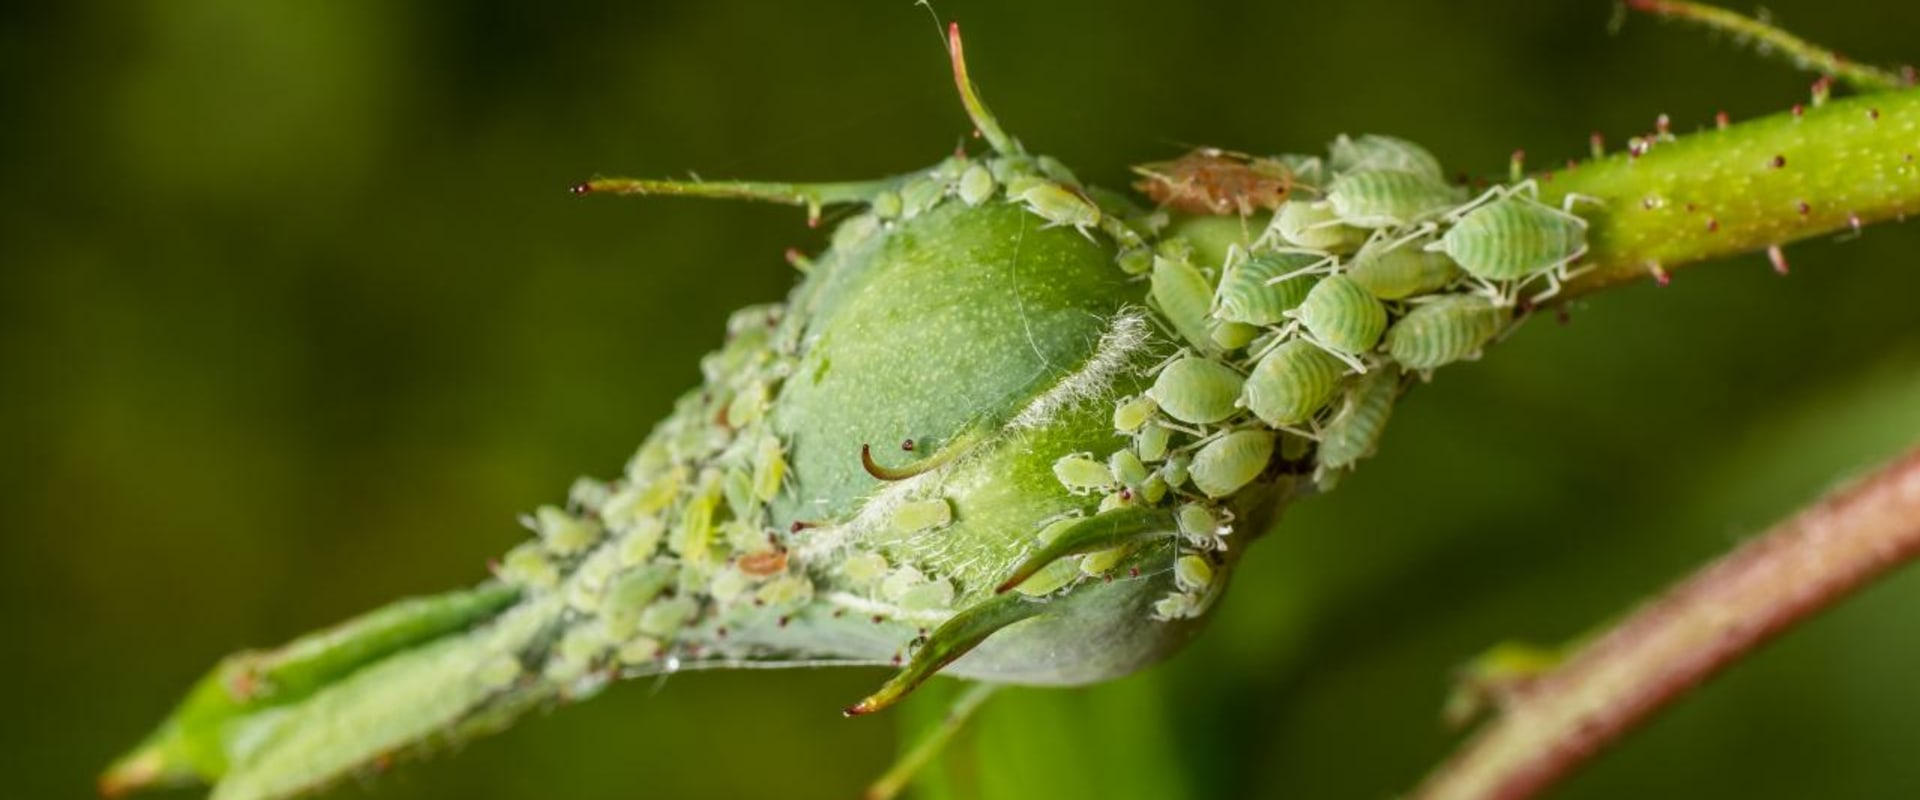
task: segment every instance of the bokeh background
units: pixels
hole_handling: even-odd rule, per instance
[[[30,798],[87,796],[94,771],[144,732],[220,653],[272,643],[397,597],[471,582],[518,537],[515,513],[559,496],[576,473],[611,474],[695,372],[731,307],[779,298],[792,279],[781,250],[823,243],[790,208],[568,197],[567,184],[598,172],[810,179],[867,177],[930,164],[965,132],[933,21],[911,3],[578,3],[172,0],[9,4],[0,22],[0,411],[1,795]],[[1451,368],[1401,405],[1381,455],[1337,493],[1300,507],[1254,550],[1209,635],[1167,664],[1110,686],[1000,695],[929,780],[927,796],[1381,798],[1406,788],[1451,745],[1436,715],[1455,664],[1507,637],[1553,642],[1578,634],[1846,476],[1920,439],[1920,224],[1791,247],[1792,277],[1776,278],[1758,255],[1591,298],[1565,327],[1538,320],[1480,364]],[[976,79],[1003,120],[1028,142],[1108,185],[1192,142],[1259,151],[1314,149],[1342,130],[1409,135],[1459,169],[1496,174],[1521,146],[1541,164],[1581,154],[1594,129],[1619,143],[1668,111],[1681,131],[1802,101],[1809,78],[1693,29],[1638,18],[1609,36],[1607,1],[1170,3],[1132,0],[941,1],[939,13],[965,21]],[[842,720],[835,711],[883,677],[873,672],[691,675],[627,685],[441,758],[337,789],[329,796],[398,798],[852,797],[892,759],[896,722],[939,712],[928,700],[891,719]],[[1566,786],[1562,797],[1891,797],[1919,793],[1920,573],[1892,579],[1738,667]],[[1863,0],[1778,0],[1772,9],[1797,31],[1873,62],[1919,59],[1920,4]]]

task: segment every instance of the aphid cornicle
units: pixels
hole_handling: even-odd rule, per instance
[[[1286,312],[1300,305],[1318,278],[1311,275],[1300,275],[1274,283],[1275,279],[1306,268],[1323,259],[1318,256],[1306,253],[1264,253],[1232,261],[1224,272],[1215,296],[1213,315],[1220,320],[1257,325],[1274,325],[1284,321]]]
[[[1568,276],[1566,268],[1587,252],[1587,221],[1567,211],[1544,205],[1529,195],[1530,183],[1511,189],[1498,189],[1488,194],[1489,200],[1466,210],[1438,241],[1428,247],[1448,255],[1467,273],[1486,282],[1515,282],[1545,275],[1550,287],[1535,299],[1550,297],[1558,291],[1560,282]],[[1496,302],[1507,302],[1508,292],[1494,291]]]
[[[1306,421],[1327,404],[1337,390],[1347,369],[1345,364],[1322,349],[1302,340],[1293,340],[1280,345],[1257,362],[1245,383],[1241,402],[1266,424],[1276,427],[1296,425]]]
[[[1416,242],[1382,242],[1364,247],[1354,257],[1344,274],[1382,300],[1398,300],[1437,291],[1448,286],[1461,277],[1462,271],[1446,253],[1429,250]]]
[[[1343,134],[1337,137],[1329,146],[1329,164],[1335,172],[1346,172],[1367,169],[1385,169],[1416,173],[1440,181],[1445,181],[1445,173],[1438,159],[1418,144],[1396,137],[1367,133],[1354,138]]]
[[[1358,228],[1373,229],[1414,224],[1445,213],[1461,201],[1454,188],[1433,177],[1413,172],[1384,169],[1365,169],[1341,174],[1330,183],[1327,198],[1336,217],[1344,224]]]
[[[1386,335],[1386,346],[1391,357],[1407,369],[1425,371],[1461,360],[1476,357],[1482,347],[1496,335],[1510,317],[1509,311],[1482,296],[1442,296],[1418,305],[1393,325]]]
[[[1271,459],[1274,447],[1274,433],[1266,430],[1241,430],[1229,433],[1206,444],[1195,453],[1189,469],[1189,476],[1196,488],[1209,497],[1217,498],[1227,496],[1251,482],[1263,472]]]
[[[1331,275],[1315,284],[1299,307],[1288,313],[1301,322],[1316,343],[1332,351],[1357,367],[1352,358],[1370,350],[1377,344],[1387,325],[1386,311],[1377,298],[1346,275]]]
[[[1221,421],[1232,415],[1244,380],[1240,374],[1221,363],[1200,357],[1183,356],[1168,364],[1160,373],[1147,394],[1156,402],[1163,413],[1179,421],[1195,424],[1208,424]]]

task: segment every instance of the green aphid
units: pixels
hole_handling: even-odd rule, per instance
[[[1427,371],[1458,361],[1476,358],[1484,345],[1498,335],[1511,316],[1509,311],[1480,296],[1446,296],[1418,305],[1393,325],[1385,337],[1388,354],[1408,370]]]
[[[1209,328],[1210,309],[1214,286],[1202,273],[1185,260],[1156,256],[1150,280],[1151,297],[1161,314],[1184,340],[1204,352],[1214,352],[1215,348]]]
[[[905,219],[912,219],[931,209],[943,199],[950,187],[949,181],[929,176],[910,181],[901,191],[900,195],[902,204],[901,217]]]
[[[777,437],[769,435],[761,438],[754,455],[753,488],[754,497],[762,503],[772,502],[778,494],[786,477],[787,465],[784,449]]]
[[[1164,478],[1158,471],[1154,471],[1141,483],[1138,493],[1144,505],[1156,505],[1166,496],[1169,488]]]
[[[813,583],[804,576],[792,574],[784,574],[776,576],[762,584],[755,593],[755,600],[767,606],[780,607],[805,602],[813,597]]]
[[[1317,456],[1316,480],[1324,481],[1339,471],[1352,467],[1373,452],[1387,423],[1400,387],[1399,370],[1389,367],[1364,375],[1349,388],[1340,408],[1322,431]]]
[[[926,581],[926,576],[919,570],[909,565],[902,565],[891,572],[880,583],[880,594],[886,601],[897,603],[914,587]]]
[[[1346,364],[1321,348],[1303,340],[1292,340],[1281,345],[1263,357],[1254,367],[1245,384],[1241,402],[1267,425],[1278,427],[1298,425],[1310,419],[1331,400],[1348,370]]]
[[[1084,453],[1062,456],[1053,463],[1052,470],[1058,481],[1073,494],[1081,495],[1105,491],[1114,487],[1114,476],[1106,464]]]
[[[767,385],[761,381],[756,380],[749,382],[736,393],[727,407],[726,416],[726,424],[736,429],[748,427],[756,423],[763,417],[769,403],[769,393]]]
[[[1134,450],[1143,462],[1151,463],[1160,461],[1166,457],[1172,433],[1171,429],[1157,423],[1150,422],[1141,428],[1134,438]]]
[[[715,572],[707,587],[707,593],[713,601],[722,605],[730,605],[752,586],[754,579],[737,569],[723,568]]]
[[[1121,490],[1108,493],[1103,495],[1095,510],[1098,514],[1130,507],[1135,505],[1135,496],[1130,489],[1122,488]]]
[[[1192,462],[1192,456],[1184,453],[1176,453],[1168,458],[1161,466],[1160,474],[1171,489],[1178,490],[1186,484],[1190,477],[1190,469]]]
[[[1123,485],[1132,488],[1141,487],[1150,475],[1149,471],[1137,454],[1128,449],[1120,449],[1109,456],[1108,465],[1113,477]]]
[[[910,613],[944,610],[951,607],[956,594],[952,583],[944,579],[933,579],[916,584],[903,593],[898,601],[898,605],[904,610]]]
[[[624,666],[639,666],[649,664],[656,660],[663,651],[663,645],[659,640],[649,637],[634,637],[618,647],[615,653],[616,659]]]
[[[1174,571],[1176,586],[1180,591],[1187,592],[1205,591],[1211,586],[1213,578],[1213,568],[1205,557],[1197,554],[1185,554],[1175,560]]]
[[[873,215],[884,220],[889,220],[899,218],[903,212],[904,204],[901,195],[895,191],[888,190],[877,193],[870,199],[869,206]]]
[[[1210,326],[1210,338],[1222,351],[1233,351],[1246,347],[1260,337],[1262,331],[1261,327],[1239,322],[1217,321]]]
[[[619,560],[623,566],[633,566],[652,560],[666,531],[664,522],[656,517],[644,517],[634,521],[619,541]]]
[[[677,526],[672,530],[668,538],[668,548],[689,562],[703,562],[708,556],[715,525],[714,516],[722,497],[722,473],[711,468],[703,472],[698,485],[684,507]]]
[[[997,588],[995,592],[1004,592],[1022,584],[1047,567],[1070,557],[1103,551],[1164,535],[1174,529],[1174,520],[1168,510],[1131,506],[1097,514],[1089,517],[1078,517],[1057,521],[1042,529],[1038,537],[1040,547],[1024,559]]]
[[[1081,194],[1052,182],[1042,181],[1026,187],[1018,195],[1018,199],[1025,203],[1030,211],[1046,220],[1049,227],[1056,226],[1074,227],[1084,235],[1088,235],[1088,229],[1099,225],[1102,218],[1099,208]]]
[[[599,524],[595,521],[578,518],[555,506],[548,505],[537,508],[533,516],[533,526],[549,550],[557,555],[570,556],[585,550],[599,540],[603,532]]]
[[[1230,264],[1226,269],[1216,293],[1212,310],[1213,316],[1221,320],[1259,326],[1276,325],[1286,320],[1286,312],[1299,306],[1320,277],[1307,274],[1294,274],[1311,268],[1326,258],[1315,254],[1289,252],[1258,254]]]
[[[1086,555],[1079,560],[1079,568],[1084,576],[1103,576],[1112,571],[1133,554],[1135,547],[1132,543],[1093,552]]]
[[[975,162],[965,170],[960,177],[957,191],[961,200],[969,206],[976,206],[991,198],[998,187],[991,171],[987,166]]]
[[[553,653],[546,669],[546,678],[564,684],[579,679],[592,669],[596,661],[608,653],[611,644],[597,626],[583,625],[568,630],[553,649]]]
[[[850,217],[836,226],[830,238],[831,248],[838,252],[848,252],[856,250],[866,241],[881,232],[884,226],[880,217],[875,212]]]
[[[840,573],[856,586],[869,586],[880,580],[888,574],[890,566],[886,558],[878,553],[866,552],[849,555],[840,565]]]
[[[500,579],[512,585],[538,590],[550,590],[559,583],[559,573],[544,549],[537,542],[526,542],[510,550],[501,560],[498,572]]]
[[[1419,244],[1409,242],[1383,243],[1362,248],[1345,271],[1347,276],[1377,297],[1384,300],[1398,300],[1442,290],[1458,280],[1463,273],[1457,264],[1446,254],[1429,250]]]
[[[1227,496],[1251,482],[1266,469],[1274,451],[1274,433],[1267,430],[1242,430],[1229,433],[1204,445],[1194,455],[1189,471],[1195,487],[1209,497],[1217,498]]]
[[[649,606],[641,613],[637,626],[639,632],[646,635],[661,638],[669,638],[694,618],[699,611],[698,603],[686,597],[675,597],[657,601]]]
[[[610,637],[616,640],[624,640],[632,636],[638,628],[641,615],[659,595],[675,582],[677,568],[667,563],[655,563],[642,566],[614,577],[606,590],[601,618]]]
[[[1340,173],[1370,169],[1398,170],[1422,175],[1437,181],[1444,181],[1446,176],[1438,159],[1420,145],[1395,137],[1373,134],[1364,134],[1357,137],[1349,137],[1343,134],[1336,138],[1329,148],[1329,161],[1333,170]]]
[[[1159,408],[1151,397],[1144,394],[1126,399],[1116,404],[1113,416],[1113,424],[1116,431],[1129,434],[1137,432],[1151,420]]]
[[[1362,244],[1367,238],[1367,231],[1345,224],[1329,203],[1322,201],[1289,200],[1281,205],[1270,223],[1265,239],[1277,238],[1286,244],[1317,251],[1336,252],[1348,252]]]
[[[1132,275],[1144,275],[1151,271],[1154,259],[1154,252],[1149,248],[1143,246],[1125,249],[1116,256],[1116,263],[1125,274]]]
[[[945,527],[953,521],[952,505],[946,498],[930,498],[901,503],[893,511],[890,522],[893,532],[900,534],[911,534]]]
[[[1567,267],[1587,252],[1587,221],[1564,210],[1553,208],[1522,194],[1523,190],[1496,190],[1499,196],[1464,213],[1431,248],[1446,253],[1467,273],[1488,282],[1520,281],[1542,275],[1548,278],[1550,288],[1533,299],[1537,301],[1557,294],[1561,281],[1568,277]]]
[[[1204,503],[1190,502],[1180,506],[1176,513],[1175,519],[1180,533],[1189,541],[1197,545],[1210,544],[1228,533],[1230,529],[1216,510]]]
[[[1382,169],[1367,169],[1342,174],[1331,182],[1327,197],[1335,216],[1344,224],[1358,228],[1371,229],[1411,225],[1445,213],[1457,205],[1460,199],[1454,188],[1439,179],[1413,172]]]
[[[1219,422],[1233,415],[1244,379],[1241,375],[1226,365],[1202,357],[1182,356],[1164,367],[1147,393],[1158,405],[1161,411],[1176,420],[1193,424],[1207,424]]]
[[[753,478],[751,472],[742,466],[726,470],[723,483],[723,493],[729,510],[733,518],[739,520],[756,518],[759,514],[760,504],[756,498]]]
[[[1332,275],[1316,283],[1299,307],[1290,313],[1298,319],[1317,343],[1354,365],[1353,357],[1369,352],[1378,342],[1388,326],[1386,310],[1379,300],[1353,280],[1343,275]]]

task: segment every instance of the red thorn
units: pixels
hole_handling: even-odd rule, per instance
[[[1723,130],[1730,126],[1730,116],[1723,110],[1715,113],[1715,120],[1716,128]]]
[[[1880,118],[1880,111],[1876,108],[1870,108],[1868,111],[1868,118],[1872,121],[1878,121]]]
[[[810,214],[806,222],[807,227],[811,229],[817,229],[820,224],[820,218]]]
[[[1590,150],[1593,157],[1597,159],[1604,155],[1605,145],[1604,135],[1599,131],[1595,131],[1590,134],[1589,140]]]
[[[1719,228],[1719,224],[1716,218],[1710,218],[1707,220],[1706,229],[1709,233],[1717,232]]]
[[[1796,103],[1791,110],[1792,116],[1797,120],[1804,116],[1804,108],[1802,104]]]
[[[1564,305],[1556,307],[1555,312],[1556,320],[1559,325],[1564,326],[1570,324],[1571,320],[1570,310]]]
[[[1802,200],[1797,202],[1797,212],[1803,217],[1809,216],[1812,210],[1810,204],[1806,201]]]
[[[583,182],[571,186],[568,190],[570,194],[581,195],[592,193],[594,190],[591,182]]]
[[[876,614],[871,617],[871,621],[875,624],[881,624],[884,620],[884,616]]]
[[[1848,216],[1848,222],[1854,233],[1859,233],[1864,225],[1857,213],[1850,212]]]
[[[783,615],[778,618],[777,623],[777,627],[784,628],[789,625],[791,620],[790,616]]]
[[[1788,264],[1783,251],[1780,246],[1774,245],[1767,248],[1767,255],[1775,272],[1783,276],[1788,275],[1789,271]]]
[[[1769,163],[1771,167],[1776,169],[1783,168],[1786,164],[1786,160],[1784,156],[1778,154],[1773,157]]]
[[[1138,578],[1140,575],[1140,571],[1139,567],[1136,566],[1128,568],[1130,578]]]
[[[1660,265],[1656,263],[1646,266],[1656,281],[1657,285],[1664,287],[1670,285],[1671,281],[1671,274]]]
[[[915,443],[913,439],[909,438],[904,440],[903,440],[900,446],[901,450],[908,452],[913,452],[915,448]]]
[[[1656,131],[1660,136],[1665,137],[1670,135],[1671,123],[1669,115],[1665,113],[1660,113],[1656,119]]]
[[[1900,69],[1901,78],[1903,83],[1908,86],[1913,86],[1920,81],[1920,74],[1913,65],[1903,65]]]

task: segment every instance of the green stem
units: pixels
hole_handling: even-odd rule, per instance
[[[971,683],[964,687],[940,720],[917,741],[877,780],[864,793],[863,800],[890,800],[898,796],[918,772],[937,755],[965,724],[976,710],[1000,688],[998,684],[986,683]]]
[[[1632,10],[1663,17],[1687,20],[1750,41],[1762,52],[1778,53],[1800,68],[1832,76],[1862,90],[1890,90],[1912,85],[1910,81],[1893,72],[1848,61],[1836,53],[1767,23],[1729,10],[1681,0],[1628,0],[1626,6]]]
[[[1540,178],[1541,199],[1554,203],[1575,194],[1597,201],[1578,203],[1575,209],[1590,221],[1588,271],[1569,283],[1567,297],[1649,275],[1660,279],[1677,267],[1904,217],[1920,207],[1920,89],[1909,89],[1844,99],[1665,141],[1637,140],[1631,150]]]

